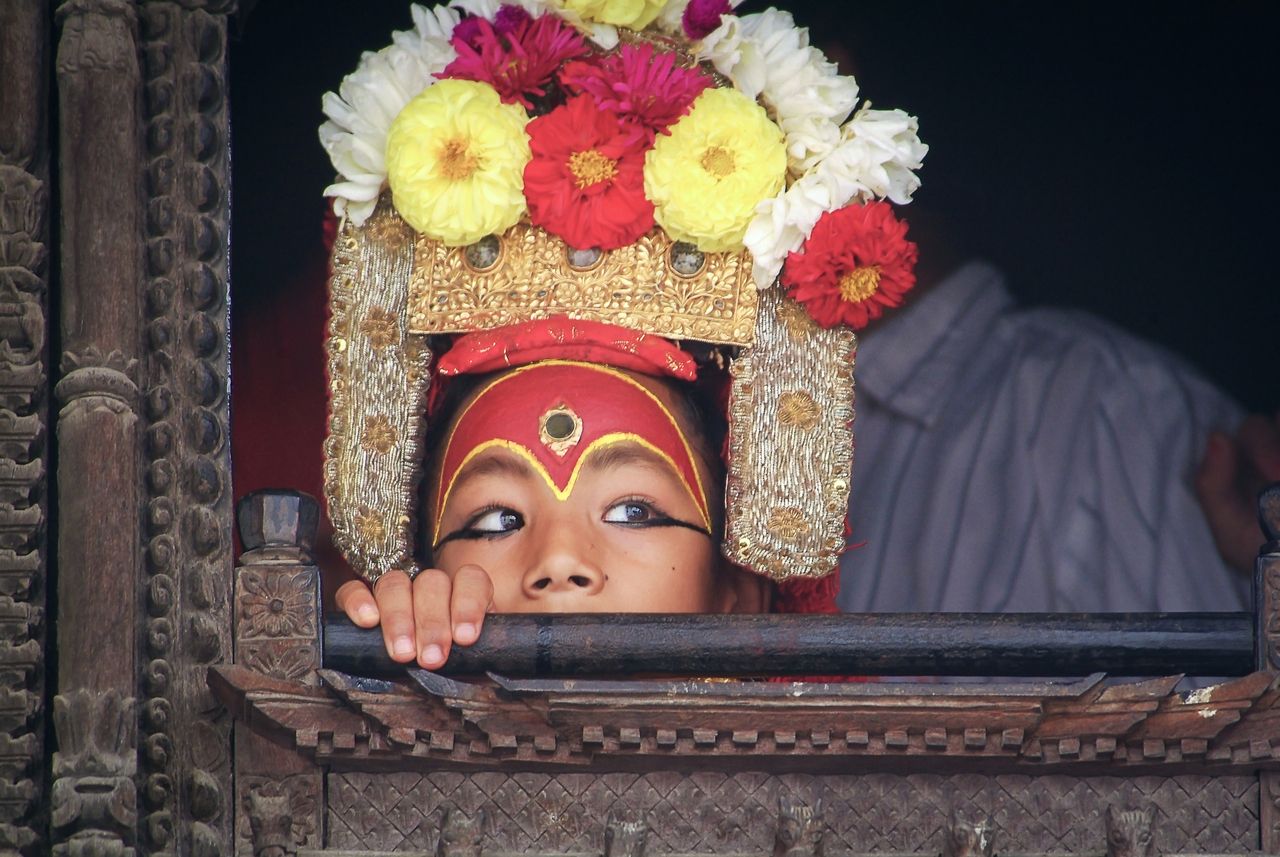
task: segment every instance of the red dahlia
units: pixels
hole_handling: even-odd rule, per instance
[[[816,323],[829,328],[841,323],[858,330],[880,316],[885,308],[899,306],[903,295],[915,285],[916,244],[906,239],[907,223],[896,218],[890,204],[875,201],[864,204],[852,204],[821,216],[801,251],[788,254],[781,280],[791,297],[802,303]]]
[[[480,17],[466,19],[456,28],[451,42],[458,55],[437,77],[485,82],[493,86],[506,103],[520,103],[528,110],[535,108],[531,98],[544,96],[557,68],[565,61],[586,54],[587,48],[582,37],[553,14],[534,18],[500,12],[497,26]]]
[[[545,115],[532,120],[527,127],[533,157],[524,172],[525,192],[532,223],[558,236],[574,249],[613,249],[633,242],[653,228],[653,207],[643,192],[643,173],[646,138],[635,126],[621,121],[615,112],[600,109],[589,96],[577,96]]]
[[[684,115],[698,95],[713,84],[711,78],[700,70],[676,65],[676,55],[669,52],[656,52],[651,45],[622,45],[619,51],[587,61],[577,61],[566,64],[560,75],[561,85],[570,93],[591,95],[601,109],[614,111],[625,120],[635,121],[653,133],[663,130]]]

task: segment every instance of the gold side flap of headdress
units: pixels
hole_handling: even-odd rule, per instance
[[[704,254],[687,244],[673,242],[657,228],[632,245],[604,252],[571,250],[562,240],[537,227],[522,222],[501,236],[491,236],[468,247],[450,247],[421,235],[417,237],[416,264],[410,291],[409,330],[422,334],[469,332],[555,316],[609,323],[663,337],[735,345],[750,345],[755,335],[758,292],[752,280],[751,261],[748,252]]]
[[[421,466],[422,415],[430,382],[431,353],[424,337],[409,334],[407,322],[407,294],[413,267],[414,234],[384,199],[376,213],[360,228],[346,223],[337,238],[332,260],[329,336],[327,342],[330,390],[330,429],[325,448],[325,495],[337,545],[357,571],[371,581],[392,568],[413,572],[413,518],[416,482]]]
[[[725,554],[731,561],[779,581],[791,577],[821,577],[835,570],[844,545],[844,523],[849,497],[853,449],[854,390],[853,369],[856,338],[847,327],[824,329],[815,324],[802,307],[776,288],[761,292],[755,345],[733,360],[730,406],[730,455],[726,492]]]

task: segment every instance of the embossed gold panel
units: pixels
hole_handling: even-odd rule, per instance
[[[417,334],[467,332],[560,315],[613,324],[664,337],[744,346],[753,342],[756,326],[757,291],[752,280],[749,253],[706,254],[694,273],[681,273],[695,268],[696,251],[685,251],[656,229],[632,245],[580,259],[578,267],[570,262],[571,251],[563,241],[534,226],[520,223],[502,236],[498,257],[479,270],[467,259],[467,248],[451,248],[423,236],[417,237],[409,303],[409,331]]]

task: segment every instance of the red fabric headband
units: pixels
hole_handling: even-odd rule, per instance
[[[440,359],[437,370],[440,375],[481,374],[550,359],[560,359],[612,366],[659,377],[665,376],[688,381],[696,379],[697,368],[693,358],[668,340],[610,324],[553,317],[460,336]]]

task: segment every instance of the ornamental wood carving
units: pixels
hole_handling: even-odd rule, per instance
[[[789,824],[782,802],[809,808],[822,822],[808,841],[820,834],[825,854],[938,855],[945,851],[1006,854],[1078,853],[1101,855],[1140,841],[1141,826],[1108,829],[1107,815],[1134,810],[1150,816],[1151,847],[1160,855],[1181,852],[1222,853],[1255,851],[1258,842],[1257,783],[1255,776],[1100,776],[997,774],[783,774],[750,770],[730,772],[668,770],[659,772],[565,773],[334,773],[328,778],[329,847],[344,853],[436,853],[444,814],[486,815],[482,853],[601,854],[606,847],[606,820],[611,813],[645,821],[647,855],[710,853],[765,856],[773,853]]]
[[[319,509],[314,498],[285,492],[258,492],[239,502],[237,513],[241,541],[246,549],[237,568],[234,592],[234,636],[236,669],[247,669],[276,681],[305,686],[316,685],[315,669],[321,662],[320,635],[319,573],[310,556]],[[273,737],[256,733],[242,722],[236,724],[236,793],[238,810],[235,833],[235,853],[263,857],[293,854],[296,848],[319,846],[323,827],[323,775],[311,762],[280,747]]]
[[[44,763],[44,617],[46,566],[47,397],[48,353],[47,341],[49,197],[48,184],[49,153],[46,116],[50,47],[48,3],[41,0],[0,0],[0,133],[0,852],[41,854],[47,838],[47,820],[43,813]]]
[[[140,573],[141,465],[138,410],[142,246],[140,71],[135,5],[124,0],[65,0],[57,10],[60,33],[55,64],[59,111],[61,377],[54,390],[61,408],[57,419],[59,518],[58,672],[54,712],[58,750],[54,757],[50,810],[54,855],[135,855],[137,727],[134,702],[137,684],[138,584]],[[146,706],[148,720],[164,719],[165,708]]]
[[[1227,770],[1280,767],[1280,688],[1274,675],[1259,673],[1184,696],[1174,691],[1178,676],[1132,684],[1105,685],[1101,675],[1063,686],[811,685],[757,683],[530,681],[499,680],[495,685],[466,684],[425,673],[418,692],[394,683],[320,670],[323,688],[268,677],[241,667],[224,667],[210,673],[216,692],[235,715],[285,738],[302,753],[324,764],[421,770],[440,767],[506,769],[556,767],[657,769],[672,763],[717,765],[749,763],[770,769],[841,770],[894,758],[896,766],[926,771],[946,758],[963,759],[969,769],[1110,769]]]
[[[165,717],[148,719],[143,747],[145,815],[141,824],[144,848],[155,853],[228,853],[233,829],[231,727],[201,678],[208,665],[229,659],[231,647],[231,518],[226,354],[229,211],[228,114],[226,96],[226,15],[233,3],[149,2],[139,6],[144,78],[146,221],[145,352],[146,555],[144,587],[148,616],[140,684],[147,710],[165,711]]]

